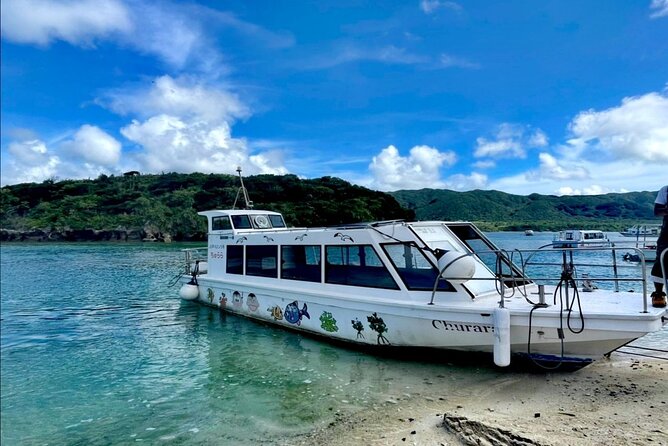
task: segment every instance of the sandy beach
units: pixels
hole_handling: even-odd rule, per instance
[[[466,396],[439,395],[436,389],[417,392],[398,401],[389,401],[373,412],[338,418],[333,422],[289,443],[295,445],[437,445],[668,445],[668,360],[636,359],[614,353],[610,359],[604,359],[573,373],[532,374],[512,372],[491,385],[473,388]]]

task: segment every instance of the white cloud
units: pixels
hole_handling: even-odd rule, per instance
[[[629,159],[652,163],[660,162],[668,163],[668,96],[654,92],[641,96],[623,98],[620,106],[601,111],[589,110],[580,113],[570,122],[569,129],[573,136],[568,142],[567,150],[563,153],[572,157],[581,157],[587,151],[596,151],[610,156],[614,159]]]
[[[97,41],[111,41],[145,54],[155,55],[172,67],[181,68],[188,64],[193,68],[212,71],[221,69],[220,57],[208,40],[201,20],[190,6],[168,2],[152,3],[136,1],[106,0],[4,0],[2,12],[2,37],[18,43],[46,46],[55,41],[61,40],[78,47],[94,47]]]
[[[539,128],[532,133],[529,133],[529,127],[507,123],[499,125],[495,139],[491,140],[480,136],[476,141],[477,145],[473,155],[478,158],[482,157],[501,158],[526,158],[527,154],[527,149],[532,148],[545,147],[548,143],[547,137]]]
[[[616,192],[606,187],[599,186],[594,184],[581,190],[582,189],[574,189],[569,186],[563,186],[559,188],[555,191],[555,194],[560,196],[565,195],[598,195]]]
[[[178,117],[163,114],[152,117],[143,122],[135,121],[121,129],[121,133],[129,140],[141,146],[142,151],[134,156],[140,170],[152,172],[167,172],[172,171],[181,172],[234,173],[237,166],[242,166],[246,174],[266,173],[271,174],[284,174],[288,172],[283,165],[279,152],[274,152],[250,155],[245,140],[232,138],[229,124],[222,122],[214,125],[206,121],[186,121]]]
[[[562,180],[577,179],[585,179],[590,177],[589,172],[587,169],[581,166],[573,164],[569,165],[563,165],[553,156],[547,153],[540,153],[539,156],[540,165],[538,169],[527,172],[527,178],[531,180],[540,179]]]
[[[422,145],[412,147],[409,157],[402,157],[395,146],[390,145],[373,158],[369,168],[373,176],[372,186],[380,190],[387,190],[433,188],[443,187],[443,183],[440,178],[439,169],[444,165],[453,165],[456,161],[456,155],[453,151],[441,152],[434,148]]]
[[[463,9],[459,4],[453,1],[433,0],[420,0],[420,9],[426,14],[431,14],[435,12],[440,9],[446,9],[458,12]]]
[[[472,164],[473,167],[479,169],[488,169],[496,167],[496,162],[492,160],[481,160]]]
[[[650,15],[650,18],[654,18],[667,17],[668,15],[668,0],[652,0],[650,7],[653,11]]]
[[[439,58],[440,65],[447,68],[450,67],[466,68],[475,69],[480,68],[480,64],[472,62],[460,57],[442,53]]]
[[[3,37],[15,42],[42,45],[47,45],[55,40],[62,40],[77,46],[91,46],[97,38],[104,38],[115,33],[130,33],[133,29],[129,11],[121,1],[113,0],[81,0],[68,2],[48,0],[5,0],[2,7],[1,24]]]
[[[57,169],[61,162],[58,156],[50,153],[45,143],[39,139],[10,143],[8,147],[8,153],[10,156],[3,158],[1,179],[3,185],[32,182],[40,182],[56,175]]]
[[[482,174],[473,171],[470,175],[458,174],[453,175],[447,178],[445,185],[446,188],[454,190],[461,191],[486,188],[488,184],[488,175]]]
[[[62,147],[71,154],[81,158],[86,162],[102,166],[113,167],[119,162],[121,153],[121,144],[114,138],[97,127],[88,125],[83,125],[75,134],[73,139],[62,143]]]
[[[149,86],[143,85],[128,89],[109,92],[100,104],[122,115],[129,114],[137,115],[144,118],[162,114],[168,114],[190,119],[206,120],[211,122],[228,121],[247,117],[251,114],[247,106],[234,94],[219,86],[211,86],[192,78],[176,78],[166,75],[154,79]]]
[[[231,127],[235,120],[249,116],[250,110],[239,98],[220,85],[209,85],[191,78],[175,79],[169,76],[162,76],[151,83],[148,88],[133,88],[109,93],[107,99],[109,108],[119,113],[136,115],[140,117],[121,129],[121,134],[142,149],[133,156],[139,170],[153,172],[173,171],[182,172],[194,172],[233,173],[239,164],[247,174],[263,173],[274,174],[283,174],[288,172],[283,163],[281,152],[277,150],[255,153],[250,150],[246,140],[232,137]]]

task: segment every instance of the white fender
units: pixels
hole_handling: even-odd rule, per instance
[[[510,313],[508,309],[499,307],[495,309],[493,313],[494,331],[494,363],[500,367],[507,367],[510,363]]]
[[[199,297],[199,290],[198,286],[193,284],[187,283],[182,286],[179,291],[179,295],[182,299],[190,301],[195,300]]]
[[[438,266],[442,277],[452,283],[459,284],[466,282],[474,276],[476,267],[474,259],[469,255],[453,250],[446,253],[438,259]]]

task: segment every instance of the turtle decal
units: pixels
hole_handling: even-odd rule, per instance
[[[336,320],[333,316],[331,312],[326,312],[326,311],[322,313],[319,319],[321,322],[321,328],[328,332],[337,332],[338,328],[336,324]]]
[[[372,316],[368,316],[367,320],[372,331],[374,331],[378,334],[377,343],[380,345],[388,345],[391,343],[387,339],[383,334],[388,331],[387,327],[381,317],[378,317],[377,313],[374,312]]]

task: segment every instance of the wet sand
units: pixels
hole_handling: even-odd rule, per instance
[[[503,376],[492,385],[475,386],[463,396],[438,395],[438,389],[423,389],[397,401],[389,400],[373,412],[339,417],[334,421],[304,436],[292,439],[286,444],[301,445],[469,445],[668,445],[668,360],[636,359],[614,353],[610,359],[604,359],[573,373],[534,374],[511,372]]]

